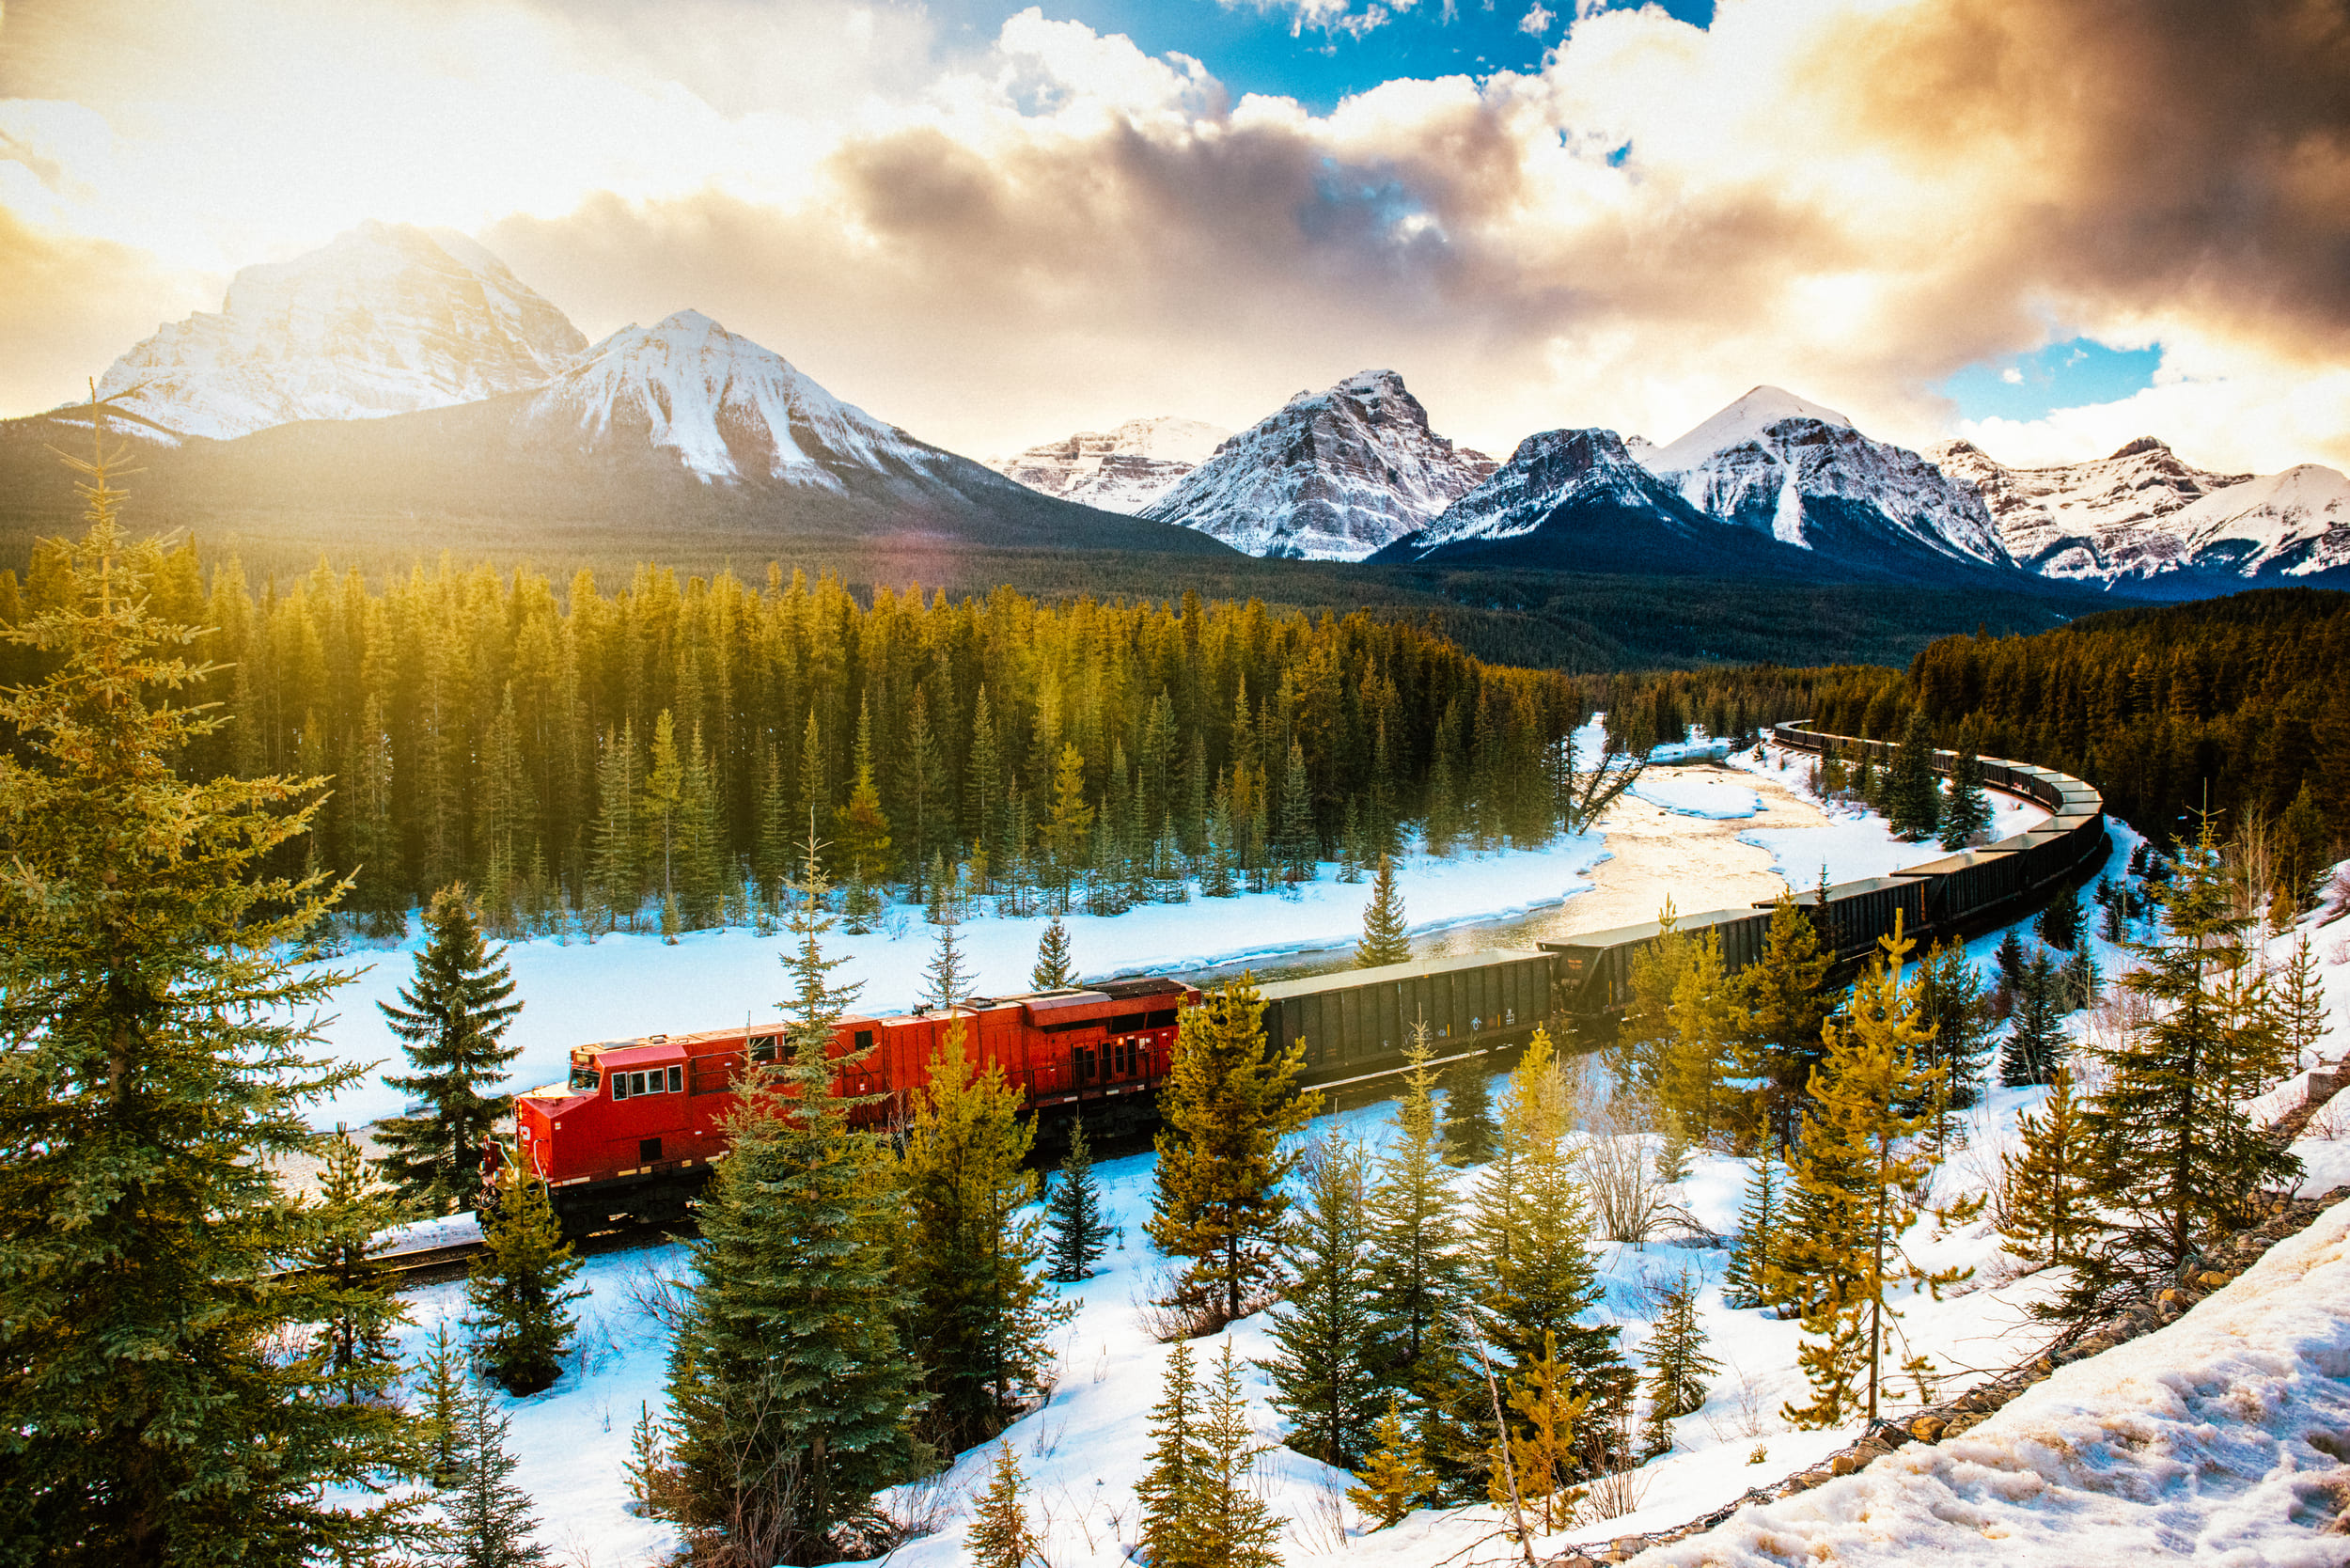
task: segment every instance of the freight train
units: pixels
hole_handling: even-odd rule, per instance
[[[1303,1083],[1341,1103],[1390,1093],[1414,1029],[1424,1022],[1439,1063],[1471,1056],[1506,1058],[1541,1025],[1590,1043],[1606,1037],[1627,998],[1631,957],[1661,933],[1653,921],[1519,950],[1494,949],[1264,984],[1266,1039],[1304,1044]],[[544,1181],[568,1232],[584,1235],[625,1224],[678,1221],[725,1148],[724,1129],[742,1074],[784,1048],[777,1025],[607,1042],[574,1048],[568,1080],[517,1096],[514,1153]],[[1155,1094],[1170,1069],[1182,1011],[1203,1000],[1197,986],[1148,977],[973,1001],[959,1011],[976,1067],[999,1069],[1040,1121],[1040,1148],[1058,1147],[1080,1118],[1089,1137],[1109,1144],[1137,1137],[1156,1123]],[[1856,971],[1900,911],[1905,930],[1921,940],[1975,933],[2020,917],[2089,874],[2108,852],[2101,798],[2093,789],[2052,770],[1983,759],[1985,785],[2038,802],[2053,818],[2035,829],[1893,874],[1834,886],[1801,898],[1844,973]],[[834,1034],[838,1090],[865,1099],[856,1116],[873,1125],[904,1116],[949,1025],[947,1013],[920,1008],[901,1014],[844,1016]],[[1681,916],[1679,930],[1716,933],[1733,971],[1760,953],[1771,905]],[[1772,739],[1788,749],[1890,758],[1888,744],[1815,734],[1802,723],[1774,726]]]

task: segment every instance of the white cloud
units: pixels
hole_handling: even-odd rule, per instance
[[[1553,13],[1544,8],[1537,0],[1523,16],[1517,25],[1517,30],[1533,37],[1539,38],[1546,35],[1555,18]]]
[[[2001,379],[2004,384],[2014,385],[2022,385],[2024,379],[2021,370],[2016,368],[2011,367],[2001,371]]]

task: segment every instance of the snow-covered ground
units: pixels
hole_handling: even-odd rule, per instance
[[[2312,1519],[2326,1496],[2339,1510],[2345,1478],[2304,1435],[2350,1429],[2350,1208],[2343,1208],[2161,1334],[2067,1370],[1962,1440],[1881,1463],[1863,1475],[1737,1518],[1706,1537],[1642,1559],[1660,1563],[1909,1562],[1944,1554],[2066,1565],[2182,1557],[2225,1563],[2338,1562],[2316,1550]],[[1102,1163],[1106,1213],[1121,1234],[1096,1278],[1061,1289],[1083,1303],[1059,1338],[1058,1382],[1050,1401],[1006,1433],[1029,1480],[1029,1505],[1053,1568],[1120,1568],[1137,1532],[1134,1487],[1148,1450],[1147,1419],[1170,1350],[1146,1333],[1137,1311],[1158,1264],[1142,1234],[1152,1186],[1152,1155]],[[667,1528],[628,1513],[622,1466],[639,1405],[659,1409],[667,1335],[647,1304],[654,1279],[682,1272],[684,1250],[674,1245],[589,1259],[577,1346],[553,1389],[506,1404],[524,1484],[559,1557],[599,1568],[634,1568],[671,1543]],[[1650,1327],[1653,1284],[1686,1268],[1702,1281],[1700,1319],[1720,1370],[1706,1405],[1674,1423],[1676,1450],[1636,1473],[1634,1512],[1577,1525],[1551,1547],[1669,1527],[1816,1462],[1856,1432],[1795,1432],[1778,1417],[1781,1403],[1809,1393],[1794,1362],[1800,1326],[1721,1302],[1722,1248],[1599,1246],[1606,1296],[1594,1313],[1622,1325],[1632,1354]],[[1291,1568],[1327,1560],[1408,1568],[1513,1560],[1491,1508],[1418,1512],[1393,1529],[1370,1533],[1343,1497],[1350,1479],[1282,1448],[1264,1459],[1265,1496],[1287,1523],[1281,1551]],[[1926,1217],[1908,1239],[1920,1262],[1976,1270],[1937,1303],[1921,1294],[1902,1302],[1904,1332],[1950,1380],[1940,1396],[2022,1358],[2041,1341],[2026,1312],[2041,1283],[2012,1273],[1987,1219],[1947,1233]],[[897,1502],[934,1527],[893,1557],[912,1568],[964,1563],[968,1503],[993,1455],[978,1450]],[[1936,1173],[1935,1204],[1987,1188],[2020,1112],[2039,1105],[2044,1090],[1995,1090],[1967,1119],[1966,1143]],[[1687,1210],[1715,1233],[1734,1231],[1747,1167],[1723,1155],[1699,1153],[1683,1190]],[[2317,1125],[2296,1144],[2314,1193],[2350,1180],[2350,1127]],[[2350,989],[2350,943],[2317,933],[2338,1055]],[[402,1338],[412,1356],[437,1320],[462,1313],[461,1285],[412,1292],[416,1323]],[[1372,1105],[1321,1121],[1374,1142],[1392,1133],[1392,1105]],[[1277,1444],[1284,1429],[1252,1364],[1246,1374],[1260,1435]],[[1244,1362],[1271,1352],[1262,1314],[1227,1331]],[[2117,950],[2096,938],[2091,948],[2108,980],[2123,967]],[[2111,870],[2117,877],[2137,837],[2117,823]],[[1987,973],[1998,932],[1968,945]],[[666,950],[643,941],[644,976],[666,974],[650,962]],[[1221,1348],[1214,1340],[1194,1345],[1203,1363]]]
[[[1878,876],[1943,857],[1948,853],[1932,840],[1908,844],[1892,837],[1883,818],[1857,804],[1842,803],[1820,807],[1829,820],[1825,825],[1801,828],[1753,828],[1738,834],[1740,840],[1766,850],[1774,856],[1773,870],[1797,889],[1815,886],[1824,867],[1831,885]],[[1996,792],[1986,792],[1993,814],[1987,840],[1992,842],[2049,822],[2051,813],[2032,802]],[[1768,746],[1763,760],[1755,760],[1751,749],[1733,753],[1725,765],[1771,778],[1800,792],[1810,756]]]
[[[1679,814],[1706,819],[1726,820],[1752,817],[1762,809],[1762,801],[1754,791],[1716,780],[1668,772],[1648,772],[1631,788],[1631,794]]]

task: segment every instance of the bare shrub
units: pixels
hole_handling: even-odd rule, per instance
[[[1617,1518],[1638,1510],[1653,1479],[1637,1468],[1638,1445],[1632,1428],[1629,1405],[1620,1402],[1612,1419],[1594,1429],[1594,1449],[1599,1458],[1585,1484],[1581,1516],[1596,1521]]]
[[[1219,1291],[1187,1279],[1167,1265],[1154,1269],[1131,1299],[1140,1326],[1162,1343],[1202,1337],[1222,1330],[1232,1319],[1224,1312]],[[1253,1315],[1278,1302],[1282,1296],[1269,1282],[1260,1281],[1242,1295],[1240,1317]]]
[[[1697,1230],[1695,1219],[1677,1203],[1678,1188],[1659,1180],[1651,1119],[1639,1103],[1619,1096],[1591,1106],[1585,1116],[1586,1134],[1576,1152],[1577,1164],[1602,1235],[1607,1240],[1638,1245],[1668,1232]]]
[[[666,1332],[674,1334],[680,1326],[690,1303],[691,1288],[682,1274],[666,1273],[648,1262],[639,1263],[624,1279],[621,1292],[637,1310]]]
[[[1762,1438],[1777,1429],[1778,1423],[1771,1418],[1767,1402],[1757,1378],[1746,1372],[1733,1358],[1730,1364],[1731,1376],[1736,1381],[1730,1388],[1731,1407],[1725,1420],[1708,1415],[1707,1423],[1717,1441],[1727,1444],[1734,1438]]]

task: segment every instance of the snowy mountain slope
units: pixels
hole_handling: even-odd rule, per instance
[[[1232,432],[1198,421],[1166,416],[1127,421],[1109,431],[1087,431],[1028,448],[1014,456],[988,461],[987,466],[1043,494],[1120,513],[1136,514],[1154,502],[1208,458]]]
[[[1432,432],[1424,409],[1393,370],[1365,370],[1320,393],[1300,393],[1279,411],[1228,441],[1142,514],[1207,532],[1252,555],[1356,561],[1426,524],[1495,470],[1493,460]]]
[[[1972,485],[1953,480],[1917,453],[1861,435],[1843,416],[1773,386],[1753,389],[1678,439],[1640,455],[1640,461],[1697,510],[1847,565],[1882,564],[1891,556],[1929,570],[1937,566],[2008,568],[2013,564],[1982,496]]]
[[[517,279],[492,253],[463,236],[371,221],[291,261],[245,267],[233,277],[220,313],[200,313],[166,325],[118,359],[99,383],[102,395],[142,388],[133,407],[180,433],[227,439],[294,420],[376,417],[462,403],[543,384],[587,342],[558,309]]]
[[[684,470],[705,482],[769,479],[838,488],[843,477],[858,470],[901,474],[926,473],[946,454],[838,400],[771,350],[732,333],[698,311],[684,309],[647,328],[632,325],[613,333],[529,399],[516,424],[522,439],[532,444],[557,437],[579,442],[584,451],[654,449],[673,454]]]
[[[2299,579],[2350,566],[2350,482],[2335,470],[2310,463],[2272,476],[2224,476],[2194,468],[2154,438],[2140,438],[2103,460],[2037,468],[2008,468],[1966,442],[1947,443],[1934,453],[1946,471],[1977,486],[1997,517],[2013,554],[2042,575],[2103,584],[2124,591],[2189,594],[2243,586],[2243,580]]]

